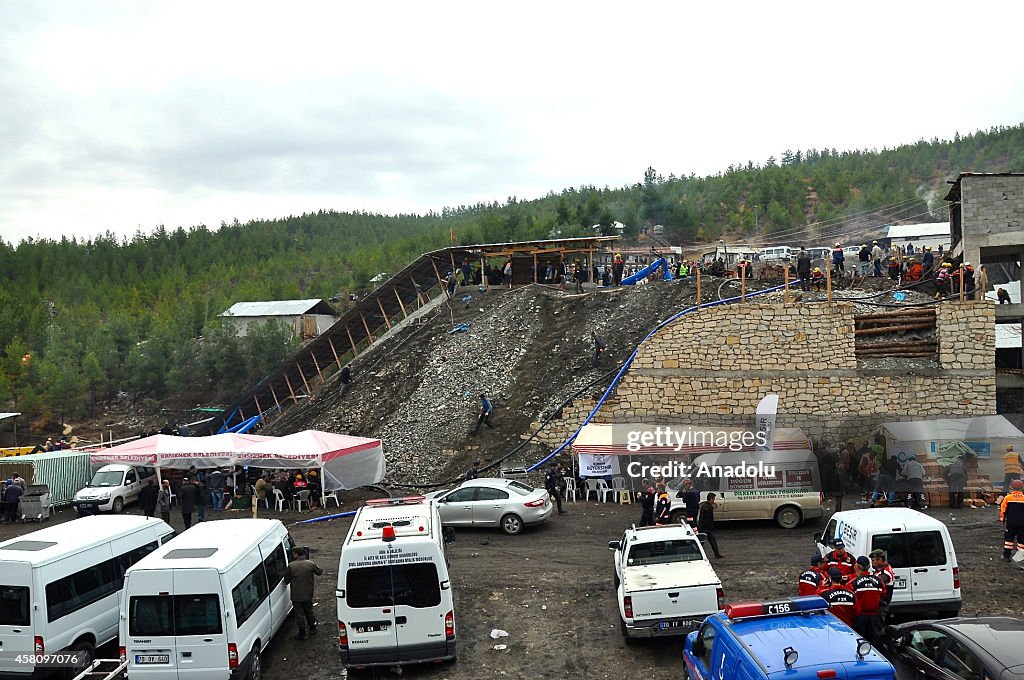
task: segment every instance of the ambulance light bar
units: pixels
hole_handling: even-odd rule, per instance
[[[782,601],[768,602],[747,602],[735,603],[727,605],[724,610],[727,617],[734,620],[739,619],[756,617],[782,615],[812,611],[827,610],[828,604],[825,599],[819,596],[804,596]]]
[[[425,496],[420,495],[416,496],[412,496],[388,498],[373,499],[365,501],[367,506],[397,506],[419,504],[425,500]]]

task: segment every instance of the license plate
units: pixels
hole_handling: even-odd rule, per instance
[[[169,664],[169,655],[165,654],[159,654],[157,655],[136,655],[135,659],[136,665],[151,664]]]
[[[357,626],[355,629],[357,633],[380,632],[387,631],[390,625],[386,623],[380,623],[382,624],[377,624],[365,626]]]
[[[907,583],[906,579],[902,578],[897,578],[894,582],[894,589],[907,589]]]
[[[666,622],[660,622],[659,625],[660,629],[665,630],[678,628],[689,625],[691,623],[688,621],[668,621]]]

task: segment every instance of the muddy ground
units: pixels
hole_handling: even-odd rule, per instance
[[[450,547],[451,573],[454,586],[459,658],[453,665],[406,668],[404,677],[428,680],[473,680],[484,678],[570,677],[575,678],[679,678],[679,639],[663,639],[626,647],[619,632],[608,542],[639,516],[638,507],[581,502],[566,504],[570,513],[513,538],[496,531],[459,530],[456,543]],[[726,558],[714,561],[729,600],[793,596],[798,574],[813,551],[812,534],[825,526],[821,520],[787,532],[768,522],[723,523],[715,533]],[[317,580],[315,611],[321,624],[320,634],[307,641],[292,641],[295,629],[290,621],[266,652],[264,659],[266,680],[331,679],[344,677],[336,653],[334,597],[340,546],[349,525],[347,518],[291,527],[298,545],[308,545],[325,574]],[[993,614],[1018,615],[1023,572],[1001,561],[1001,537],[996,508],[957,511],[953,522],[948,509],[927,511],[949,524],[961,567],[964,615]],[[0,526],[0,539],[36,529],[36,525]],[[279,517],[288,524],[309,515],[266,513],[260,516]],[[508,631],[509,637],[496,641],[488,636],[493,627]],[[342,510],[355,507],[360,499],[349,493]],[[63,511],[49,523],[74,518],[73,511]],[[117,648],[110,644],[102,652],[114,657]],[[173,516],[172,525],[182,529],[180,514]],[[352,677],[375,677],[372,673],[352,673]],[[494,651],[495,644],[507,644],[508,650]],[[391,671],[379,671],[378,677],[391,677]]]

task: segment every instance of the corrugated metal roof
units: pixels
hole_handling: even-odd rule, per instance
[[[940,222],[936,223],[920,223],[900,225],[892,225],[888,227],[887,238],[909,238],[929,236],[950,235],[950,224],[947,222]]]
[[[1022,348],[1022,332],[1021,325],[1016,323],[1010,324],[996,324],[995,329],[995,343],[996,349]]]
[[[323,301],[319,299],[307,299],[305,300],[293,300],[250,302],[237,302],[220,316],[247,317],[301,315],[309,312]]]
[[[0,420],[21,415],[21,413],[0,413]]]

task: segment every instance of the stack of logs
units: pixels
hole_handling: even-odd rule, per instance
[[[910,307],[893,312],[867,314],[854,316],[856,357],[866,359],[885,357],[918,358],[933,358],[937,356],[938,346],[934,334],[936,321],[934,307]],[[899,339],[909,331],[932,336],[924,339]],[[891,340],[880,336],[898,336]]]

